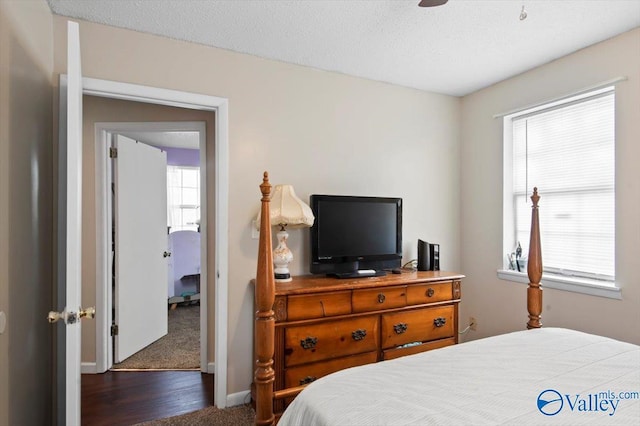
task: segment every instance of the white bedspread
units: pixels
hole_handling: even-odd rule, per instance
[[[287,409],[279,422],[278,426],[450,425],[508,424],[517,425],[561,424],[640,424],[640,346],[566,329],[543,328],[487,338],[379,363],[343,370],[320,379],[308,386]],[[538,409],[538,397],[547,390],[539,399],[553,401],[541,408],[549,414],[559,410],[556,415],[545,415]]]

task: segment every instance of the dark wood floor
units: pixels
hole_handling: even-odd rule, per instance
[[[81,409],[81,420],[83,425],[90,426],[111,425],[109,426],[127,425],[186,413],[213,405],[213,374],[203,374],[198,371],[159,371],[139,372],[109,371],[103,374],[82,374],[81,387],[82,402]]]

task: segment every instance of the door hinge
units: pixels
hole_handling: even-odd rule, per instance
[[[117,154],[118,154],[117,148],[113,147],[110,147],[109,150],[109,157],[112,158],[117,158]]]
[[[111,327],[111,332],[110,330],[111,336],[119,335],[118,334],[118,325],[116,324],[112,324]]]

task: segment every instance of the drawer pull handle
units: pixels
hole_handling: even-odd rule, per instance
[[[433,296],[435,292],[433,288],[429,288],[426,293],[427,297],[431,297]]]
[[[406,332],[408,327],[409,326],[405,323],[398,323],[400,324],[395,324],[393,327],[396,334],[402,334]]]
[[[384,303],[384,302],[386,298],[386,297],[383,293],[379,293],[378,296],[378,303]]]
[[[434,319],[434,325],[437,327],[441,327],[445,325],[446,323],[446,318],[442,317],[438,317]]]
[[[316,344],[318,339],[315,337],[308,337],[303,340],[300,340],[300,344],[303,349],[310,349],[314,348]]]
[[[299,381],[300,386],[301,385],[305,385],[317,380],[317,377],[311,376],[307,376]]]
[[[362,340],[366,337],[367,333],[365,329],[358,329],[352,332],[352,336],[353,340],[358,341]]]

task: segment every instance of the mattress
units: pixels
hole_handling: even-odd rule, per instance
[[[459,425],[503,424],[526,425],[553,424],[640,424],[640,346],[571,330],[555,328],[543,328],[496,336],[396,359],[343,370],[317,380],[304,389],[288,407],[279,421],[278,426],[395,425]]]

